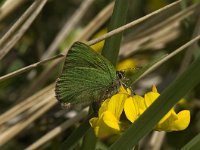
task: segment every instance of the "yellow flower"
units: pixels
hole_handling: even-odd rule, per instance
[[[188,110],[184,110],[180,111],[177,115],[176,113],[172,108],[159,122],[155,128],[156,130],[161,131],[165,131],[169,132],[174,131],[178,131],[183,130],[187,128],[190,122],[190,111]]]
[[[126,59],[120,62],[119,63],[117,66],[117,70],[124,70],[136,68],[136,63],[134,59],[130,58],[128,59]]]
[[[150,0],[149,2],[148,0],[148,5],[147,5],[149,10],[152,11],[154,11],[158,9],[167,5],[167,2],[164,0],[158,0],[160,1],[156,0]]]
[[[155,129],[155,130],[162,131],[168,131],[166,132],[174,131],[178,131],[183,130],[187,128],[190,122],[190,111],[188,110],[184,110],[180,111],[177,115],[174,109],[173,107],[159,122],[156,126]],[[160,94],[157,91],[156,87],[154,86],[153,85],[152,92],[148,92],[144,97],[145,105],[148,107],[158,98]]]
[[[92,48],[97,52],[101,53],[102,47],[103,49],[104,43],[106,41],[102,40],[104,41],[101,41],[91,46],[91,48]],[[107,28],[106,30],[105,28],[101,30],[92,37],[97,38],[106,33],[107,33]]]
[[[130,89],[126,89],[122,86],[120,89],[119,93],[104,101],[101,106],[98,113],[98,117],[97,117],[90,119],[90,124],[94,129],[96,136],[103,138],[107,137],[111,135],[118,134],[122,133],[130,124],[135,122],[138,118],[160,95],[157,91],[156,87],[154,86],[152,87],[152,91],[147,93],[142,97],[138,95],[131,95],[131,91]],[[184,130],[189,125],[190,119],[190,112],[187,110],[180,111],[177,115],[173,108],[158,122],[159,123],[155,126],[155,130],[162,131],[168,131],[166,132]],[[123,111],[125,115],[121,115],[123,114]]]
[[[120,121],[120,117],[123,111],[123,108],[125,100],[130,96],[130,90],[126,91],[122,86],[119,93],[104,101],[101,106],[98,113],[98,117],[95,117],[89,120],[90,124],[94,129],[96,136],[103,138],[115,134],[120,134],[123,129],[124,131],[125,126],[123,125],[125,124]]]

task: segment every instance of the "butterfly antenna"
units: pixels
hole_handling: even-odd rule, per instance
[[[120,70],[120,71],[125,72],[129,71],[130,70],[135,70],[133,71],[143,68],[141,67],[135,67],[133,68],[129,68]]]

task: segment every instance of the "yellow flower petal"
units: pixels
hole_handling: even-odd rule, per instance
[[[124,107],[124,103],[126,99],[128,96],[127,94],[117,94],[113,96],[112,96],[108,104],[108,111],[110,112],[119,120],[122,113]]]
[[[153,85],[152,88],[152,92],[158,93],[157,89],[155,85]]]
[[[103,41],[101,41],[91,46],[91,49],[92,47],[95,51],[100,53],[104,45],[104,41],[105,43],[104,39]],[[92,37],[95,38],[96,38],[106,33],[107,33],[107,29],[103,29],[101,30],[96,34]]]
[[[134,59],[130,58],[128,59],[126,59],[120,62],[117,66],[117,70],[124,70],[129,69],[136,68],[136,63]]]
[[[179,100],[177,104],[179,107],[180,105],[182,109],[183,106],[184,108],[188,108],[189,106],[189,105],[188,101],[184,98],[183,98]]]
[[[147,107],[145,106],[145,102],[144,98],[138,95],[134,95],[133,98],[136,103],[137,101],[137,104],[139,108],[139,113],[140,115],[145,111]]]
[[[108,102],[109,104],[110,99],[106,99],[106,100],[102,102],[101,106],[98,112],[98,116],[101,117],[104,112],[107,111],[108,107]]]
[[[173,108],[166,114],[165,115],[159,122],[158,125],[161,124],[162,124],[167,120],[170,118],[170,121],[174,121],[178,119],[178,117]]]
[[[95,134],[97,137],[104,138],[114,134],[117,134],[118,132],[118,130],[111,128],[104,122],[103,117],[104,119],[104,113],[101,118],[95,118],[97,117],[90,119],[89,123],[90,122],[91,127],[95,128],[94,129]]]
[[[149,93],[145,94],[144,99],[145,99],[145,103],[146,107],[148,107],[158,98],[160,94],[155,92],[147,92]]]
[[[124,86],[120,86],[119,93],[120,94],[126,94],[131,95],[131,90],[129,88],[125,89]]]
[[[125,116],[126,114],[127,119],[133,123],[138,117],[139,115],[139,108],[136,101],[131,97],[127,98],[129,99],[126,99],[124,106]]]
[[[91,127],[96,128],[94,127],[98,126],[98,122],[99,118],[95,117],[93,119],[92,117],[89,121],[89,122],[91,126]]]
[[[127,88],[126,90],[128,95],[131,95],[132,93],[131,89]]]
[[[104,112],[103,119],[103,120],[107,126],[109,126],[111,128],[119,131],[120,130],[119,121],[111,112],[108,111]]]
[[[133,95],[135,96],[130,97],[127,99],[126,100],[124,105],[124,109],[127,119],[133,123],[145,110],[146,108],[144,102],[144,98],[138,95]]]
[[[190,122],[190,111],[188,110],[182,110],[184,111],[180,111],[177,115],[178,115],[178,121],[177,119],[174,123],[174,126],[173,131],[177,131],[186,129],[188,126]]]
[[[172,128],[173,124],[178,118],[178,117],[174,110],[172,108],[159,122],[156,127],[156,130],[161,131],[168,131]]]
[[[102,132],[101,134],[100,131],[100,126],[101,128],[104,127],[100,124],[102,124],[102,120],[101,122],[100,119],[96,117],[92,118],[89,120],[89,122],[92,128],[93,126],[95,134],[95,135],[99,137],[103,136]]]

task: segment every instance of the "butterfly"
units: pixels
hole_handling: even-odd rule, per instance
[[[71,47],[68,52],[66,56],[64,64],[61,75],[59,77],[56,82],[55,90],[56,98],[63,104],[69,106],[77,104],[88,104],[95,101],[101,101],[117,93],[119,89],[122,84],[122,81],[124,77],[124,72],[120,71],[116,71],[115,67],[105,58],[101,55],[94,51],[91,47],[86,44],[79,42],[75,42]]]

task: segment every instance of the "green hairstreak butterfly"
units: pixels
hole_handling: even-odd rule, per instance
[[[105,58],[101,55],[95,52],[92,48],[85,44],[80,42],[75,42],[69,50],[66,56],[62,72],[60,76],[57,80],[55,89],[56,97],[61,103],[67,105],[67,106],[75,104],[81,104],[85,103],[88,104],[92,102],[97,101],[103,100],[113,95],[118,91],[120,86],[122,83],[123,76],[123,72],[115,70],[114,66]]]

